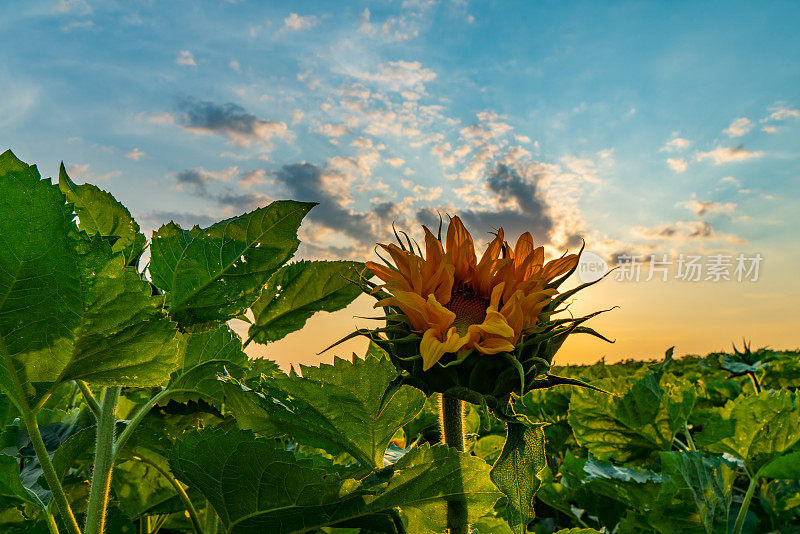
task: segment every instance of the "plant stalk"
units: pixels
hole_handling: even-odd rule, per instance
[[[744,523],[750,503],[758,483],[758,476],[752,476],[750,479],[750,483],[744,497],[731,534],[741,534]]]
[[[138,455],[134,455],[134,458],[150,466],[160,473],[173,487],[181,500],[190,518],[195,534],[203,534],[203,528],[200,522],[198,514],[195,508],[180,482],[169,472],[163,469],[155,462],[145,457]]]
[[[75,384],[77,385],[81,392],[83,396],[86,403],[95,416],[96,419],[99,419],[100,415],[100,407],[91,390],[84,380],[75,380]]]
[[[206,505],[204,515],[204,534],[217,534],[218,530],[218,523],[219,525],[218,517],[215,511],[208,500],[206,498]]]
[[[59,512],[70,534],[81,534],[79,526],[72,510],[65,492],[49,456],[36,420],[36,414],[30,411],[25,411],[23,414],[25,425],[28,431],[34,450],[42,468],[46,480],[55,500]]]
[[[463,425],[464,419],[464,408],[463,401],[441,394],[440,399],[440,423],[442,438],[446,445],[453,447],[462,452],[465,450],[465,442]],[[457,501],[447,501],[447,524],[450,534],[469,534],[469,527],[466,503],[462,500]]]
[[[762,390],[760,383],[755,373],[751,371],[747,373],[753,385],[756,394],[759,394]]]
[[[94,461],[94,466],[87,512],[85,534],[104,534],[106,514],[114,460],[113,456],[114,444],[114,432],[116,421],[116,409],[121,387],[106,387],[103,392],[97,427],[96,445]]]

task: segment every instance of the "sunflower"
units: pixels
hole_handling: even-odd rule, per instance
[[[425,226],[425,255],[417,246],[417,253],[393,244],[378,244],[392,259],[384,265],[366,261],[366,267],[384,283],[378,287],[391,295],[376,302],[375,307],[393,307],[400,310],[413,330],[422,336],[419,348],[423,363],[423,371],[427,371],[446,354],[455,354],[459,361],[472,351],[487,355],[513,351],[524,333],[538,324],[544,308],[558,292],[550,286],[552,281],[572,271],[578,262],[578,255],[572,254],[544,263],[544,247],[535,247],[531,234],[526,232],[520,236],[513,248],[504,239],[504,231],[501,227],[478,262],[472,237],[458,216],[450,218],[445,244]]]

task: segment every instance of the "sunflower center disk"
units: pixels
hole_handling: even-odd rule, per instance
[[[469,326],[475,324],[481,324],[485,319],[486,315],[486,311],[489,305],[489,301],[477,295],[473,292],[460,289],[452,291],[450,302],[444,307],[457,314],[453,324],[456,328],[459,335],[465,335]]]

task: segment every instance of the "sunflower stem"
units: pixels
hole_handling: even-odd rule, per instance
[[[462,452],[465,450],[465,443],[463,421],[464,423],[464,408],[463,401],[441,394],[440,399],[440,427],[442,439],[446,445],[453,447]],[[466,503],[462,500],[447,501],[447,523],[450,534],[468,534],[469,527]]]

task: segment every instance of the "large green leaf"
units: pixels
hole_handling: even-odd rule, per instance
[[[68,202],[72,203],[79,220],[78,227],[91,235],[97,233],[103,236],[117,237],[113,247],[114,252],[122,253],[127,265],[138,258],[144,250],[146,238],[140,231],[140,227],[132,217],[129,211],[109,193],[89,183],[77,185],[70,179],[62,162],[59,171],[59,188],[65,196]]]
[[[727,453],[743,460],[753,473],[773,459],[786,452],[800,441],[800,428],[797,423],[800,416],[800,407],[794,394],[788,391],[762,391],[759,395],[741,396],[717,410],[718,418],[711,418],[704,424],[703,431],[697,436],[696,443],[698,447],[717,453]]]
[[[240,216],[224,220],[204,229],[196,226],[186,231],[172,221],[152,234],[150,272],[156,285],[166,291],[166,303],[172,315],[183,325],[190,325],[222,322],[242,314],[255,302],[262,288],[272,274],[293,255],[299,244],[296,234],[302,219],[315,204],[292,201],[275,201],[269,205]]]
[[[175,391],[180,390],[185,393],[178,395],[170,395],[171,400],[195,399],[193,392],[197,392],[204,400],[223,402],[222,383],[217,379],[220,375],[241,377],[248,364],[248,356],[243,352],[241,339],[228,325],[223,325],[216,329],[185,336],[186,346],[176,371],[168,384],[168,388]]]
[[[613,396],[583,388],[575,389],[571,396],[568,419],[578,442],[601,460],[613,458],[619,462],[645,459],[656,451],[668,451],[672,449],[674,436],[684,425],[696,400],[695,389],[687,382],[668,374],[659,375],[651,371],[646,374],[600,380],[592,384],[617,394]]]
[[[545,423],[531,424],[509,422],[506,440],[501,453],[491,469],[491,479],[506,496],[508,501],[506,515],[509,525],[516,534],[524,534],[527,530],[527,526],[534,517],[534,497],[541,484],[538,474],[547,464],[545,454],[545,437],[543,429]]]
[[[273,442],[257,439],[247,432],[233,430],[226,432],[217,430],[188,435],[176,444],[170,462],[174,473],[183,482],[200,490],[211,503],[231,533],[298,533],[328,525],[358,527],[374,524],[377,516],[393,517],[401,521],[407,532],[424,533],[444,532],[446,526],[447,500],[463,501],[472,519],[483,516],[501,495],[489,479],[487,464],[479,459],[443,446],[415,448],[392,466],[362,480],[344,479],[330,466],[298,459],[290,452],[277,448]]]
[[[35,403],[61,382],[71,379],[83,379],[99,385],[147,386],[163,382],[177,362],[180,335],[162,311],[157,298],[152,298],[149,284],[141,279],[135,269],[125,266],[125,258],[113,253],[108,238],[97,235],[91,237],[76,228],[73,213],[64,196],[49,180],[41,180],[35,166],[26,166],[7,151],[0,158],[0,185],[4,193],[0,198],[0,330],[0,386],[21,407]]]
[[[267,436],[290,435],[300,442],[325,449],[330,453],[348,452],[365,468],[382,467],[386,447],[397,430],[416,416],[424,406],[425,398],[421,391],[405,385],[383,406],[382,399],[387,387],[396,376],[396,370],[389,360],[369,356],[363,360],[354,356],[352,362],[339,358],[335,359],[333,365],[324,364],[319,367],[302,367],[303,377],[292,374],[262,379],[251,391],[234,382],[224,384],[227,407],[234,413],[241,428],[250,429]]]
[[[363,264],[350,261],[300,261],[280,268],[269,280],[259,298],[252,306],[254,321],[249,330],[250,339],[259,343],[267,343],[280,339],[289,333],[300,329],[313,314],[319,311],[335,311],[345,307],[361,294],[361,289],[349,280],[357,280]]]
[[[732,495],[731,491],[736,472],[736,468],[719,456],[709,456],[696,452],[661,452],[660,457],[664,474],[667,475],[659,500],[649,521],[657,531],[667,534],[698,533],[710,534],[728,531],[728,518]]]

